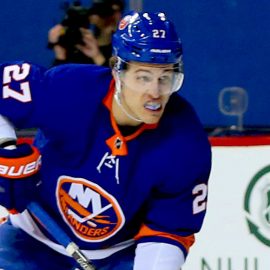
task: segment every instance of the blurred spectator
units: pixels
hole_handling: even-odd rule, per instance
[[[122,15],[124,8],[124,4],[123,0],[95,0],[89,10],[81,5],[80,1],[74,1],[73,5],[67,8],[66,15],[63,21],[50,29],[48,35],[48,40],[49,48],[53,49],[55,56],[53,65],[56,65],[66,63],[87,63],[108,66],[112,51],[111,38]]]
[[[70,63],[96,64],[98,65],[109,66],[109,60],[112,54],[112,35],[115,31],[118,23],[121,19],[124,8],[124,0],[94,0],[92,6],[88,9],[82,6],[81,5],[80,1],[74,1],[73,5],[67,8],[66,15],[62,22],[56,25],[49,30],[48,39],[49,48],[53,49],[55,56],[53,63],[54,66],[59,64]],[[35,135],[34,144],[41,150],[47,142],[47,140],[39,129]]]

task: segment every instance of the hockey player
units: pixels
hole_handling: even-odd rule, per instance
[[[205,215],[207,199],[207,187],[211,164],[211,152],[208,139],[191,105],[176,93],[182,86],[183,78],[182,47],[173,25],[163,13],[132,13],[123,18],[113,38],[114,55],[112,59],[112,69],[90,65],[80,65],[74,64],[55,67],[47,71],[40,67],[26,62],[18,62],[1,65],[3,87],[0,93],[0,136],[2,144],[0,151],[0,203],[10,209],[15,208],[20,214],[10,215],[9,221],[0,226],[0,267],[6,270],[25,269],[55,269],[60,270],[75,269],[76,265],[66,252],[25,208],[32,199],[38,201],[85,254],[101,270],[179,270],[183,264],[194,239],[194,234],[200,230]],[[34,147],[27,145],[15,145],[14,126],[20,128],[40,127],[48,141],[42,150],[42,164],[40,167],[40,156]]]

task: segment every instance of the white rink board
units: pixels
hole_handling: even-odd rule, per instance
[[[229,147],[213,147],[213,165],[209,183],[209,192],[208,209],[204,223],[201,232],[196,235],[196,241],[192,248],[185,264],[182,270],[270,270],[270,222],[269,218],[270,214],[270,173],[258,174],[263,168],[270,165],[270,146]],[[253,224],[257,226],[256,235],[250,232],[246,217],[248,216]],[[249,216],[245,209],[248,204]],[[258,239],[263,238],[266,244]],[[268,167],[266,171],[270,170]],[[255,175],[259,176],[254,178]]]

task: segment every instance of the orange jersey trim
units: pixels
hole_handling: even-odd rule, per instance
[[[152,230],[152,229],[147,226],[143,224],[139,232],[134,238],[136,240],[137,240],[144,237],[150,237],[155,236],[162,237],[173,240],[181,244],[186,249],[187,253],[189,249],[195,241],[194,233],[193,235],[185,236],[186,237],[171,234],[159,231]]]
[[[116,156],[117,155],[123,156],[128,154],[128,149],[126,143],[126,142],[131,140],[135,138],[141,134],[144,130],[149,129],[154,129],[159,125],[157,124],[145,124],[141,125],[141,127],[132,134],[128,136],[124,137],[121,133],[113,116],[112,109],[112,105],[115,88],[115,82],[113,79],[110,84],[110,87],[108,93],[104,99],[103,98],[103,103],[107,108],[110,112],[110,114],[111,124],[115,132],[115,134],[111,137],[106,140],[107,145],[109,146],[112,151],[112,154]],[[116,141],[118,138],[121,142],[121,146],[116,147]]]
[[[41,163],[41,156],[37,148],[32,146],[31,145],[33,152],[31,155],[25,157],[13,158],[8,158],[0,157],[0,176],[3,177],[11,179],[22,179],[29,176],[33,175],[39,171]]]

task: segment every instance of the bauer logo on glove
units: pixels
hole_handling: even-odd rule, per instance
[[[15,209],[20,212],[25,209],[28,203],[35,199],[37,195],[37,185],[40,181],[38,172],[40,168],[41,162],[41,156],[38,150],[34,147],[27,144],[20,144],[13,150],[0,148],[0,205],[2,205],[8,209]]]

